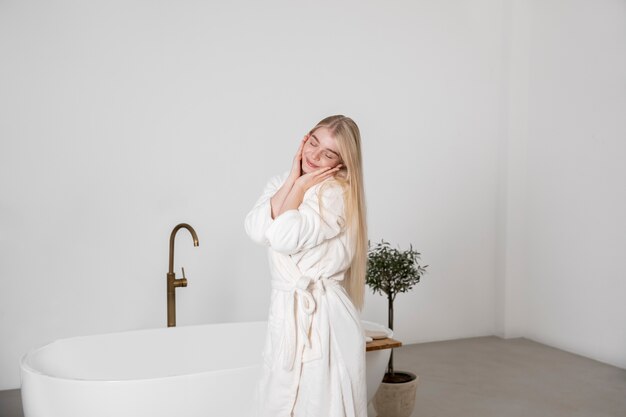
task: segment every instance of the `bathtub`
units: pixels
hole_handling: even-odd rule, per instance
[[[262,361],[261,353],[265,339],[267,321],[258,321],[163,328],[62,339],[30,351],[21,360],[21,393],[25,417],[87,417],[110,416],[123,417],[194,416],[239,417],[250,415],[250,399],[260,373]],[[366,352],[368,402],[373,397],[383,377],[390,352],[386,349]]]

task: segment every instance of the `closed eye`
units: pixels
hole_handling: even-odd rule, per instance
[[[311,135],[312,139],[310,142],[311,146],[318,147],[319,145],[319,140],[315,135]],[[329,159],[332,160],[336,160],[338,156],[339,155],[337,155],[333,153],[325,153],[324,156]]]

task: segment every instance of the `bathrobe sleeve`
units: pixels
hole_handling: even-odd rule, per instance
[[[271,247],[276,251],[290,255],[317,245],[340,234],[345,229],[345,222],[343,189],[337,184],[324,189],[322,197],[322,208],[320,209],[317,189],[312,192],[309,197],[304,199],[298,209],[287,210],[275,218],[265,231],[265,236]]]
[[[282,185],[288,176],[288,172],[274,176],[267,182],[262,194],[258,199],[251,211],[247,215],[245,219],[245,229],[248,236],[255,242],[267,246],[271,245],[265,236],[265,232],[274,221],[271,216],[271,198],[278,190]]]

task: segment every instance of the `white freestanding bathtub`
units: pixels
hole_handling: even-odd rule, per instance
[[[30,351],[21,359],[21,393],[25,417],[125,417],[194,416],[245,417],[249,415],[250,399],[260,371],[262,362],[261,352],[264,344],[267,321],[258,321],[163,328],[63,339]],[[368,402],[372,398],[382,379],[391,349],[366,352],[367,368]]]

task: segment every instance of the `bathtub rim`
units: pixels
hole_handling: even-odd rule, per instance
[[[56,339],[43,345],[32,348],[20,358],[20,371],[33,375],[57,381],[65,381],[87,383],[128,383],[146,381],[173,380],[173,379],[206,374],[214,374],[229,373],[235,370],[252,369],[262,366],[262,361],[255,365],[228,368],[226,369],[212,370],[158,377],[146,378],[120,379],[94,379],[72,378],[50,375],[34,368],[27,362],[30,357],[40,351],[50,346],[59,342],[68,341],[93,337],[131,333],[140,333],[171,329],[184,329],[216,325],[225,325],[239,323],[243,324],[258,323],[267,323],[267,320],[249,321],[210,323],[188,325],[177,327],[161,327],[120,331],[114,332],[99,333],[90,335],[74,336]],[[21,379],[21,386],[24,382],[23,376]]]
[[[244,321],[196,324],[176,327],[162,327],[135,329],[109,332],[86,335],[73,336],[64,338],[59,338],[45,344],[31,348],[28,352],[21,356],[20,360],[21,386],[23,386],[24,380],[22,373],[27,373],[36,376],[58,381],[63,381],[87,383],[114,383],[119,384],[146,381],[173,380],[173,379],[206,374],[215,374],[226,373],[236,370],[253,369],[264,365],[262,361],[256,365],[228,368],[229,369],[212,370],[176,375],[171,375],[159,377],[145,378],[121,379],[94,379],[72,378],[50,375],[34,368],[28,363],[29,359],[38,352],[56,343],[61,342],[100,336],[127,334],[128,333],[139,333],[159,331],[176,331],[179,329],[185,329],[215,325],[247,324],[260,323],[267,323],[269,320],[255,320],[251,321]],[[379,326],[386,327],[378,323],[361,319],[361,323],[366,322]]]

